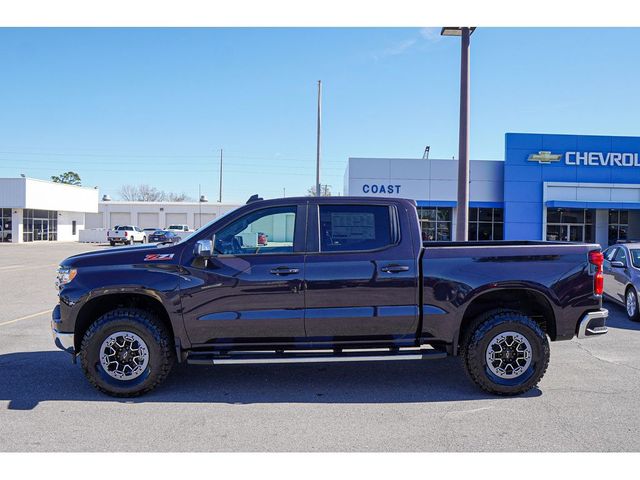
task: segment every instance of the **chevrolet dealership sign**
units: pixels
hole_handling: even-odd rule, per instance
[[[640,166],[638,153],[619,153],[611,152],[605,154],[601,152],[565,152],[565,164],[570,165],[604,166],[618,166],[627,167]]]
[[[582,165],[587,166],[609,166],[636,167],[640,166],[640,159],[638,153],[623,153],[611,152],[607,153],[599,152],[573,152],[569,151],[564,154],[564,164],[569,165],[578,166]],[[549,151],[539,151],[538,153],[529,155],[528,161],[534,161],[543,164],[548,164],[559,161],[563,156],[560,154],[555,154]]]

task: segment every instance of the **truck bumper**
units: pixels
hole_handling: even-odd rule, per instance
[[[605,334],[609,331],[606,325],[606,320],[608,316],[608,310],[603,308],[596,311],[586,313],[582,318],[578,326],[577,338],[586,338]]]
[[[54,343],[58,348],[71,354],[75,356],[74,339],[74,332],[68,333],[58,331],[57,326],[60,322],[60,306],[57,304],[52,313],[51,326]]]

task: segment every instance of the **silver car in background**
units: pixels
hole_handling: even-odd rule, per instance
[[[640,321],[640,317],[638,299],[638,292],[640,289],[640,243],[626,243],[614,245],[608,248],[603,252],[604,256],[603,275],[604,273],[604,294],[606,298],[620,304],[625,307],[629,319],[633,321]]]

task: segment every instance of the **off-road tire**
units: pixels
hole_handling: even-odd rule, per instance
[[[629,320],[635,322],[640,322],[640,305],[638,305],[638,297],[636,289],[633,286],[629,286],[625,293],[625,311]],[[631,316],[629,313],[627,303],[627,297],[630,293],[634,296],[635,300],[635,311]]]
[[[106,394],[117,397],[132,397],[147,393],[163,382],[170,372],[176,360],[170,334],[165,326],[150,312],[141,309],[129,308],[120,308],[104,314],[95,321],[84,334],[81,345],[80,358],[83,371],[90,383],[97,389]],[[147,367],[141,375],[133,380],[118,380],[108,375],[102,366],[100,360],[100,349],[103,341],[111,334],[120,331],[131,332],[141,337],[148,347],[149,357]]]
[[[542,378],[548,366],[550,354],[549,343],[547,337],[538,324],[529,317],[520,312],[505,310],[494,310],[483,315],[476,319],[461,342],[461,353],[465,370],[470,379],[483,390],[492,394],[508,396],[521,394],[528,391],[536,386]],[[488,346],[494,337],[503,332],[514,332],[524,336],[531,346],[531,362],[528,368],[520,376],[510,379],[499,378],[487,366],[486,354]]]

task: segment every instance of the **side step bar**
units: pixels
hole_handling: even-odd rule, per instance
[[[206,365],[245,364],[280,363],[310,363],[343,362],[381,361],[418,360],[441,359],[447,357],[447,353],[428,348],[403,350],[345,351],[337,353],[333,351],[304,351],[266,352],[228,352],[223,354],[209,353],[191,353],[187,358],[187,364]]]

